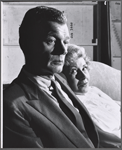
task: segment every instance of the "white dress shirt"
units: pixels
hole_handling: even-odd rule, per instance
[[[121,138],[121,119],[120,105],[119,105],[112,99],[107,95],[101,91],[101,90],[96,87],[89,87],[89,91],[87,93],[83,94],[76,94],[76,95],[86,107],[90,114],[92,118],[96,125],[98,125],[101,129],[105,131],[113,134]]]
[[[31,74],[25,70],[23,70],[26,75],[27,75],[29,79],[41,89],[47,93],[51,98],[51,99],[60,109],[59,104],[56,98],[52,95],[52,91],[49,89],[53,89],[53,87],[51,87],[51,79],[55,80],[55,76],[49,76],[51,77],[43,76],[35,76]],[[68,95],[62,90],[61,86],[58,81],[55,81],[58,88],[61,92],[67,101],[73,106],[74,106]],[[77,111],[78,111],[78,109],[74,107]]]

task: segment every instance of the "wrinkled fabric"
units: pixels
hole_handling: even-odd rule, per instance
[[[120,105],[117,104],[116,101],[113,100],[108,96],[100,90],[98,88],[94,87],[90,87],[88,92],[84,94],[76,94],[77,96],[82,102],[85,105],[89,112],[92,118],[96,125],[106,132],[111,133],[121,138],[121,119]]]

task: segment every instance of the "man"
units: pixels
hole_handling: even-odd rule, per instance
[[[61,73],[64,63],[65,56],[67,52],[67,46],[70,40],[68,28],[66,24],[67,20],[64,14],[60,11],[56,9],[43,6],[34,8],[30,9],[25,15],[21,25],[19,29],[19,40],[20,46],[25,56],[25,64],[22,69],[18,77],[4,90],[3,111],[4,116],[3,117],[3,147],[6,148],[91,148],[98,147],[99,141],[97,131],[95,126],[88,112],[84,106],[75,95],[68,85],[66,81],[61,76],[56,73]]]
[[[84,48],[73,44],[69,44],[68,47],[68,52],[65,59],[65,64],[63,70],[63,74],[66,76],[68,83],[77,96],[86,107],[95,123],[100,130],[99,129],[100,143],[101,147],[119,147],[119,146],[121,142],[120,137],[121,139],[121,118],[120,120],[121,115],[120,110],[120,106],[113,100],[99,89],[97,87],[89,86],[90,78],[89,69],[90,71],[90,62],[88,57],[85,52]]]

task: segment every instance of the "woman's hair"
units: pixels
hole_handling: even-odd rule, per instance
[[[54,8],[49,7],[45,6],[40,6],[33,8],[27,11],[25,15],[19,28],[19,43],[22,50],[24,54],[28,53],[28,49],[27,51],[29,44],[30,46],[30,39],[33,35],[32,33],[32,29],[35,28],[36,23],[37,24],[41,24],[40,25],[43,23],[44,23],[48,21],[52,21],[56,22],[60,24],[65,24],[67,21],[67,19],[65,15],[64,16],[64,12],[62,12]]]
[[[78,58],[82,57],[85,61],[89,68],[90,63],[90,59],[87,55],[84,48],[80,46],[78,46],[74,44],[69,44],[68,47],[67,52],[68,50],[68,52],[65,58],[65,65],[63,66],[69,66],[74,63],[74,60],[75,62]]]

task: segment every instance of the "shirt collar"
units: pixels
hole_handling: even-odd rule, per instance
[[[30,73],[26,70],[24,69],[26,68],[23,68],[23,72],[27,75],[29,79],[40,87],[45,88],[49,88],[51,84],[51,79],[54,79],[55,81],[55,76],[54,75],[52,76],[36,76]]]

